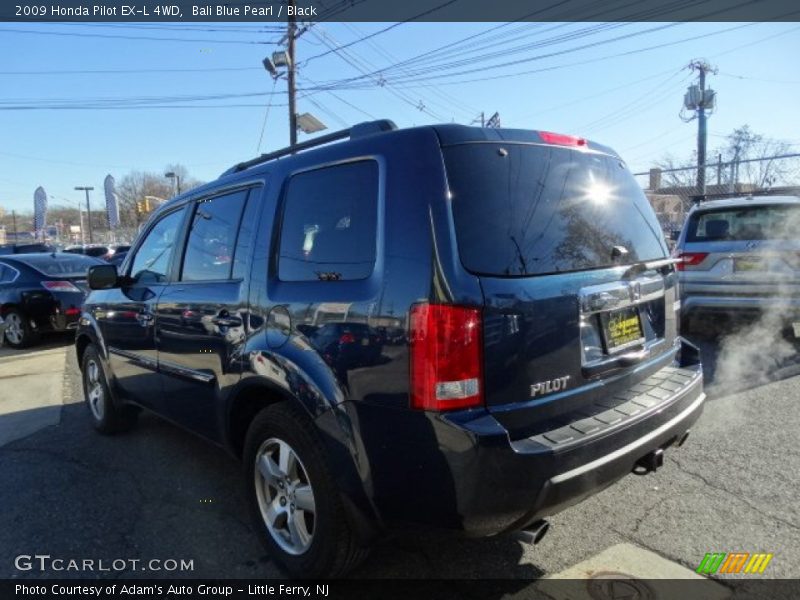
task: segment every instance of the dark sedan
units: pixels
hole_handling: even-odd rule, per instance
[[[5,328],[5,342],[14,348],[23,348],[36,342],[43,333],[50,331],[62,331],[75,328],[88,290],[85,281],[89,267],[103,263],[98,259],[86,256],[64,253],[24,254],[0,256],[0,312]]]

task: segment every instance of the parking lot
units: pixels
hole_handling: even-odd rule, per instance
[[[23,352],[0,348],[0,501],[0,577],[87,576],[81,573],[18,571],[13,560],[19,554],[45,554],[63,558],[193,560],[192,572],[147,572],[144,576],[227,577],[281,577],[252,532],[245,509],[238,464],[221,451],[153,416],[144,415],[133,432],[109,438],[92,431],[82,402],[79,375],[69,336]],[[693,571],[707,552],[767,552],[775,554],[763,577],[800,578],[800,508],[796,496],[800,454],[795,435],[800,428],[797,400],[800,395],[800,368],[792,352],[766,365],[761,355],[739,356],[738,349],[763,354],[763,342],[708,338],[699,340],[705,364],[709,398],[703,416],[684,447],[667,452],[664,469],[644,477],[631,476],[585,502],[552,518],[550,533],[539,546],[529,546],[510,536],[478,540],[445,539],[438,534],[388,539],[376,547],[370,559],[352,575],[356,578],[475,578],[536,579],[557,574],[608,549],[621,549],[628,553],[627,564],[657,555]],[[134,569],[113,576],[142,576]],[[737,366],[730,367],[735,345]]]

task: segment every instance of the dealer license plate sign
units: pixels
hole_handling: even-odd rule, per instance
[[[638,307],[629,307],[605,313],[601,313],[600,318],[606,349],[609,354],[615,353],[636,345],[640,345],[645,341]]]

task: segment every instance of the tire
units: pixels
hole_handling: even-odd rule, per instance
[[[93,426],[101,433],[110,434],[128,430],[135,425],[139,411],[134,406],[116,406],[108,385],[102,362],[95,346],[90,345],[85,349],[81,366],[84,394],[86,403]]]
[[[244,449],[244,475],[248,499],[257,532],[272,558],[293,577],[304,578],[334,577],[344,575],[366,558],[369,550],[358,544],[347,519],[333,473],[326,461],[322,444],[313,424],[307,416],[283,401],[262,410],[254,419],[247,433]],[[286,456],[284,464],[289,467],[282,468],[281,459]]]
[[[39,340],[39,333],[32,328],[28,319],[20,310],[13,308],[8,311],[4,317],[6,326],[4,335],[6,344],[15,349],[21,349],[31,346]]]

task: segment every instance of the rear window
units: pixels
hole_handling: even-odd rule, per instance
[[[479,274],[506,276],[523,276],[593,269],[665,257],[667,252],[660,226],[641,188],[620,160],[609,156],[555,146],[491,143],[454,145],[443,149],[449,184],[459,251],[464,268]],[[612,253],[614,246],[623,246],[628,252],[624,259],[613,260]]]
[[[74,277],[85,277],[89,267],[99,264],[105,264],[97,259],[81,255],[67,256],[62,255],[54,257],[48,254],[43,254],[38,256],[27,256],[24,258],[17,257],[18,260],[35,269],[41,273],[48,276],[69,278]]]
[[[742,207],[699,212],[694,214],[688,225],[686,242],[758,240],[782,240],[797,239],[800,228],[800,206],[762,205],[763,206]]]

